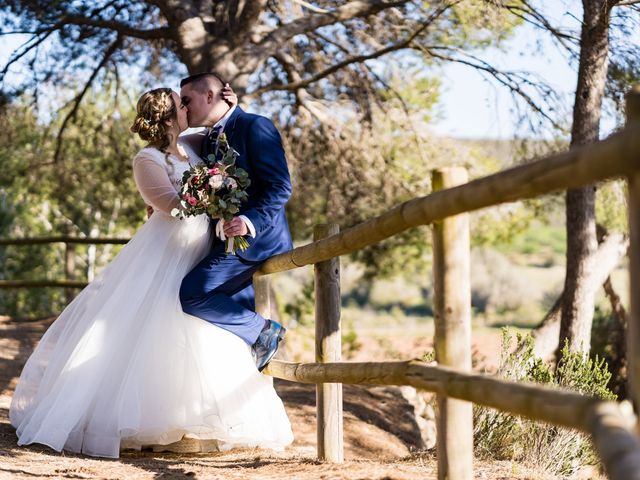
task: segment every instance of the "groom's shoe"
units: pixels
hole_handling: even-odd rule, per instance
[[[252,348],[256,364],[258,371],[262,371],[271,360],[277,351],[279,343],[284,337],[286,329],[276,322],[272,320],[268,320],[267,326],[262,330]]]

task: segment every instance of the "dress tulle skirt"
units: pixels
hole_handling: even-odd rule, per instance
[[[94,281],[81,292],[48,329],[24,367],[10,409],[10,421],[17,431],[20,445],[35,443],[45,444],[59,451],[63,449],[95,456],[118,457],[121,449],[174,443],[185,436],[205,440],[214,440],[220,450],[255,446],[281,449],[292,441],[291,428],[282,403],[273,388],[271,379],[257,372],[247,344],[237,336],[204,321],[183,313],[178,296],[181,280],[207,253],[210,243],[209,221],[198,217],[181,221],[156,212]]]

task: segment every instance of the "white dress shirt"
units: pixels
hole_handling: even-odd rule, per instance
[[[209,129],[208,128],[207,135],[214,129],[218,127],[222,127],[220,132],[223,132],[228,120],[237,107],[234,105],[226,112],[224,116]],[[243,215],[238,215],[244,222],[247,227],[249,234],[254,239],[257,233],[253,224],[249,218]],[[221,222],[218,223],[221,224]]]

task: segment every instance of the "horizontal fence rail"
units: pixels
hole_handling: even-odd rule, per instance
[[[264,263],[259,274],[269,274],[284,271],[330,259],[336,256],[347,254],[376,243],[416,226],[429,224],[447,217],[503,203],[530,198],[543,194],[582,186],[606,179],[626,175],[640,167],[640,124],[633,124],[620,133],[615,134],[600,142],[550,156],[543,159],[482,178],[457,187],[439,191],[426,196],[408,201],[383,214],[324,239],[272,257]]]
[[[89,284],[83,281],[65,280],[0,280],[0,289],[5,288],[45,288],[50,287],[73,288],[84,288]]]
[[[82,238],[66,236],[53,236],[51,237],[23,238],[5,239],[0,239],[0,246],[15,245],[32,245],[56,243],[77,244],[91,244],[95,245],[100,244],[125,244],[129,242],[130,238],[107,238],[97,237],[93,238],[89,237]]]
[[[533,384],[515,383],[484,375],[462,372],[442,366],[430,366],[419,360],[405,361],[309,363],[296,363],[280,361],[272,361],[264,371],[271,376],[286,380],[304,383],[334,383],[384,385],[410,385],[414,387],[508,412],[582,431],[589,432],[589,415],[595,405],[601,403],[599,399],[564,390],[548,388]]]
[[[312,363],[296,363],[274,360],[265,368],[264,373],[285,380],[310,384],[333,383],[382,385],[410,385],[414,387],[493,408],[532,419],[579,430],[591,434],[594,444],[610,478],[630,480],[640,478],[640,442],[634,432],[636,420],[632,412],[626,411],[620,404],[560,389],[553,389],[533,384],[513,383],[485,375],[464,373],[440,366],[430,366],[419,360],[407,361]]]
[[[0,239],[0,246],[14,246],[43,245],[55,243],[63,243],[67,245],[67,262],[72,262],[67,264],[67,275],[71,276],[73,271],[74,257],[73,248],[68,245],[82,244],[93,245],[105,244],[118,245],[123,245],[129,242],[131,238],[91,237],[55,236],[49,236],[47,237],[19,238],[10,238]],[[51,287],[55,288],[76,289],[80,289],[87,286],[89,282],[83,281],[79,281],[69,278],[65,280],[0,280],[0,289],[21,288],[46,288]],[[69,301],[74,295],[72,290],[67,293]]]

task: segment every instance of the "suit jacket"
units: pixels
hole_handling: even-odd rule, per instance
[[[248,261],[263,261],[272,256],[292,249],[293,245],[285,213],[285,205],[292,193],[290,177],[280,135],[272,121],[265,117],[244,112],[241,108],[237,107],[226,122],[224,130],[229,143],[239,154],[235,165],[247,171],[251,183],[247,190],[249,201],[242,203],[239,215],[245,215],[254,225],[256,232],[256,238],[246,237],[250,247],[243,252],[237,249],[237,255]],[[209,147],[205,131],[185,137],[186,142],[194,146],[194,151],[200,151],[203,158],[207,158]],[[194,144],[200,141],[200,150]],[[214,246],[221,241],[216,237]]]

